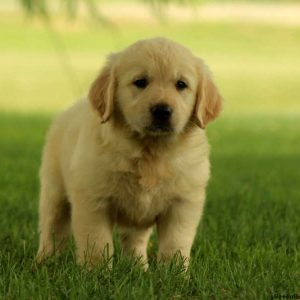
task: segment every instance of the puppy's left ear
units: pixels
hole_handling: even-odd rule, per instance
[[[216,118],[220,113],[222,109],[222,102],[223,100],[214,82],[213,81],[212,76],[207,66],[201,61],[199,62],[200,66],[198,68],[199,78],[198,89],[196,97],[195,107],[194,114],[196,118],[197,125],[201,128],[204,129],[208,123]]]
[[[94,108],[98,111],[102,123],[105,123],[110,117],[113,111],[114,102],[116,86],[116,81],[114,69],[112,65],[112,59],[110,56],[106,66],[102,70],[96,79],[92,84],[88,96],[89,100]]]

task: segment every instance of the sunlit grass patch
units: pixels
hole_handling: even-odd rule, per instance
[[[114,29],[98,25],[94,27],[86,25],[69,30],[59,26],[50,30],[41,24],[32,23],[22,18],[2,18],[0,22],[0,54],[2,59],[0,77],[0,109],[8,111],[40,111],[49,112],[58,111],[72,103],[80,96],[86,94],[91,82],[102,65],[106,54],[120,50],[136,40],[154,36],[164,36],[175,40],[192,49],[195,54],[201,56],[211,68],[225,100],[225,113],[300,113],[299,99],[300,87],[298,83],[300,76],[300,60],[298,50],[300,46],[300,28],[284,28],[273,26],[230,23],[163,23],[149,24],[125,23]]]

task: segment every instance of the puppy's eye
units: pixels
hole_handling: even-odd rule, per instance
[[[175,85],[177,90],[181,90],[179,91],[186,89],[187,88],[187,84],[184,82],[180,80],[179,79],[176,83],[176,85]]]
[[[148,84],[148,80],[145,78],[141,78],[136,80],[132,83],[136,86],[136,87],[142,89],[146,88]]]

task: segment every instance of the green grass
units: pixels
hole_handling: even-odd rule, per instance
[[[60,18],[54,25],[58,35],[62,40],[77,80],[76,85],[69,79],[61,65],[50,33],[37,20],[32,23],[16,14],[0,13],[0,54],[1,60],[0,83],[0,184],[1,215],[0,220],[0,299],[208,299],[269,299],[273,295],[300,295],[299,247],[300,209],[299,169],[300,153],[300,84],[300,28],[286,28],[273,26],[227,23],[183,23],[151,24],[117,23],[117,30],[113,31],[82,20],[75,23],[63,22]],[[69,250],[59,258],[53,259],[43,266],[35,266],[34,259],[38,244],[37,213],[39,185],[37,176],[45,133],[54,113],[71,104],[77,96],[85,93],[91,81],[103,62],[105,53],[118,50],[138,39],[157,35],[166,36],[183,43],[205,59],[213,71],[225,100],[225,109],[222,118],[208,127],[208,133],[212,146],[212,178],[209,185],[205,212],[193,247],[190,277],[184,277],[180,268],[174,265],[162,266],[156,264],[155,257],[157,246],[156,236],[152,237],[149,245],[150,269],[146,274],[131,261],[121,256],[119,242],[116,235],[116,252],[112,272],[103,267],[87,273],[74,264],[74,244],[70,244]]]
[[[275,294],[292,294],[300,292],[299,248],[300,208],[299,172],[300,146],[299,132],[300,125],[296,118],[278,117],[270,119],[255,117],[239,119],[222,118],[210,127],[209,134],[212,146],[212,179],[209,186],[205,213],[193,247],[190,279],[184,278],[180,269],[173,265],[164,267],[156,265],[155,256],[157,245],[155,237],[150,241],[149,252],[151,260],[150,269],[146,274],[129,260],[121,257],[119,243],[116,238],[117,251],[112,272],[100,267],[91,273],[80,270],[74,263],[74,250],[72,246],[61,258],[52,260],[44,266],[36,266],[33,260],[37,247],[38,239],[37,228],[38,180],[37,175],[44,136],[50,117],[1,115],[0,128],[0,196],[1,200],[0,239],[0,292],[5,299],[190,299],[210,298],[215,299],[266,299]]]

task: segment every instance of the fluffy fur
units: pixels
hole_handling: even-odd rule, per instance
[[[113,252],[112,236],[114,225],[118,225],[124,252],[133,253],[147,262],[147,244],[153,225],[157,226],[159,245],[158,259],[168,259],[178,251],[188,261],[192,244],[203,209],[205,198],[205,189],[210,175],[209,158],[209,146],[203,129],[207,123],[217,117],[221,109],[221,98],[206,66],[187,49],[176,43],[163,38],[156,38],[137,42],[123,51],[109,56],[106,65],[92,85],[87,99],[83,99],[57,117],[49,131],[44,149],[40,173],[41,185],[39,218],[40,243],[38,253],[39,261],[63,249],[72,230],[76,242],[78,263],[92,266],[111,256]],[[162,102],[168,104],[172,109],[169,132],[147,130],[152,123],[150,108]],[[149,82],[146,88],[138,88],[132,83],[141,77],[146,78]],[[177,80],[183,80],[188,87],[180,91],[175,87]]]

